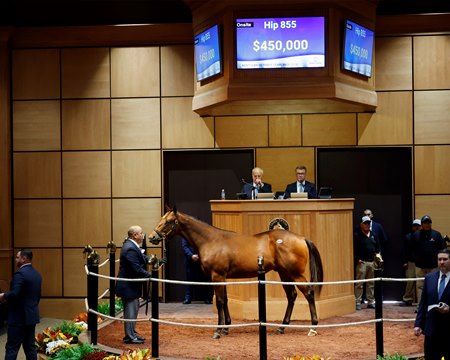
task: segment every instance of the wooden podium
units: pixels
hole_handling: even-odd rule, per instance
[[[276,218],[282,218],[288,222],[290,231],[304,236],[315,243],[321,255],[324,269],[324,281],[354,280],[353,251],[353,231],[352,212],[354,205],[354,199],[287,199],[285,200],[211,200],[212,222],[216,227],[244,234],[254,234],[267,231],[272,220]],[[320,298],[316,302],[319,319],[352,313],[355,311],[354,284],[340,284],[338,285],[323,285]],[[257,285],[231,285],[227,287],[229,309],[232,317],[236,318],[253,320],[258,318],[257,293]],[[267,321],[282,321],[287,304],[287,300],[282,285],[266,285]],[[299,290],[291,320],[310,320],[309,308],[306,300]],[[272,271],[266,275],[266,280],[280,281],[278,274]],[[255,268],[257,265],[257,258],[255,258]]]

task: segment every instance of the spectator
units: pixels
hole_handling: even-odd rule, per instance
[[[42,278],[38,271],[32,266],[33,252],[29,249],[23,249],[17,252],[16,259],[16,265],[18,269],[13,276],[9,292],[0,293],[0,302],[6,300],[8,304],[7,337],[7,342],[5,348],[5,360],[15,360],[22,344],[27,360],[37,360],[37,349],[35,343],[35,330],[36,324],[40,322],[38,305],[40,301],[41,293]]]
[[[373,221],[374,215],[371,209],[365,209],[363,212],[363,216],[367,216],[370,218],[371,222],[370,226],[370,230],[377,236],[382,250],[386,251],[387,241],[388,243],[388,237],[383,227],[380,223]]]
[[[404,241],[403,258],[403,267],[405,270],[405,275],[407,279],[416,278],[416,271],[415,266],[416,256],[413,252],[412,241],[413,236],[416,231],[420,230],[421,226],[421,219],[415,219],[412,224],[411,230],[412,231],[405,235]],[[414,296],[415,282],[409,280],[406,284],[405,291],[402,299],[403,301],[399,306],[412,306],[414,300]]]
[[[424,344],[424,354],[426,360],[433,360],[450,359],[450,348],[449,344],[450,334],[450,312],[449,308],[450,300],[450,286],[448,285],[450,276],[450,250],[446,249],[438,250],[437,257],[439,270],[428,273],[425,277],[424,284],[415,322],[414,332],[416,336],[423,334],[425,335]]]
[[[380,253],[380,245],[377,236],[370,229],[370,224],[371,220],[368,216],[364,216],[361,220],[360,229],[357,230],[354,235],[354,250],[355,272],[355,276],[356,280],[370,279],[374,277],[374,258],[377,253]],[[366,285],[366,291],[368,303],[367,308],[374,309],[375,307],[374,290],[374,282],[368,282]],[[363,283],[359,282],[355,284],[356,310],[361,310],[361,304],[363,292]]]
[[[285,198],[290,198],[292,193],[300,193],[304,192],[308,193],[308,198],[313,199],[318,198],[315,184],[310,182],[306,180],[307,169],[306,166],[301,165],[296,167],[295,172],[296,170],[296,182],[287,185],[285,192]]]
[[[203,272],[201,268],[199,255],[197,253],[183,237],[181,240],[182,247],[185,254],[185,258],[186,280],[190,282],[199,281],[210,281]],[[199,285],[201,297],[205,304],[211,304],[212,302],[213,290],[212,286],[203,285]],[[194,298],[194,285],[188,284],[185,289],[185,294],[183,304],[190,304]]]

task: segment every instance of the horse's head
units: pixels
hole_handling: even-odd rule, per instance
[[[156,245],[160,243],[161,241],[166,240],[170,238],[176,234],[178,229],[179,221],[177,217],[177,210],[175,206],[173,209],[169,209],[163,216],[158,224],[154,229],[150,235],[149,238],[152,244]]]

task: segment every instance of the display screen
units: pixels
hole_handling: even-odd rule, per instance
[[[325,17],[287,17],[285,18],[248,18],[236,19],[235,25],[236,31],[236,47],[237,69],[258,69],[281,68],[313,68],[325,66]]]
[[[221,73],[221,55],[220,50],[219,29],[219,25],[214,25],[194,37],[194,41],[196,65],[196,73],[197,81],[200,81],[215,75]]]
[[[374,33],[373,31],[351,21],[346,19],[345,26],[343,59],[343,68],[350,71],[369,77],[372,77],[372,54],[374,38]]]

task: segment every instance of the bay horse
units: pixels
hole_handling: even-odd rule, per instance
[[[165,213],[158,224],[149,237],[150,241],[154,244],[167,240],[178,234],[184,237],[198,251],[202,269],[213,282],[225,282],[227,278],[248,278],[257,276],[257,258],[263,255],[265,272],[273,270],[278,272],[282,282],[307,282],[305,275],[306,266],[309,265],[311,282],[323,282],[323,270],[321,258],[318,250],[314,243],[290,231],[278,229],[264,232],[253,235],[242,235],[214,227],[179,211],[175,207]],[[230,325],[231,321],[227,303],[226,285],[214,285],[218,315],[218,326],[212,338],[217,339],[228,334],[228,328],[221,328],[220,325]],[[297,285],[298,289],[302,292],[308,302],[313,327],[318,324],[315,301],[315,293],[319,295],[322,287],[320,284],[312,286],[306,285]],[[297,295],[297,291],[294,285],[283,285],[288,303],[282,324],[289,324],[294,305]],[[284,327],[278,327],[277,333],[284,334]],[[310,329],[310,335],[316,335],[315,329]]]

